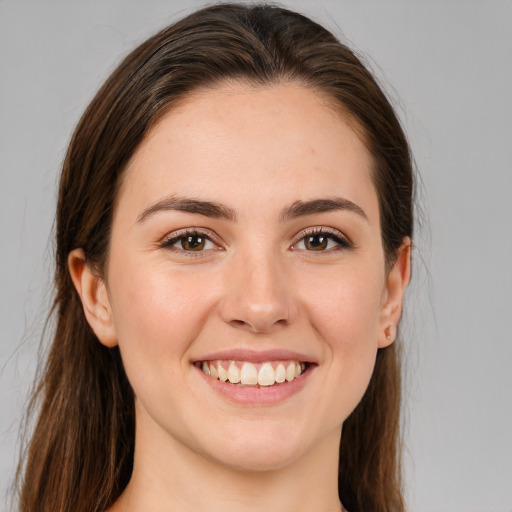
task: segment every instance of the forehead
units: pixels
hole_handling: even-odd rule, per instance
[[[371,178],[371,157],[352,121],[333,108],[333,103],[320,93],[294,83],[260,86],[232,83],[195,92],[175,106],[154,126],[135,152],[127,168],[118,199],[120,204],[125,199],[143,206],[166,194],[180,194],[203,197],[221,202],[270,207],[274,203],[292,202],[299,199],[307,200],[314,196],[342,195],[357,203],[366,203],[377,198]],[[376,204],[366,204],[366,208],[375,209]]]

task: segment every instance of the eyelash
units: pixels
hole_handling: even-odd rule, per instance
[[[204,256],[204,251],[213,249],[202,249],[197,251],[189,250],[182,248],[172,247],[181,240],[183,245],[184,239],[195,237],[203,239],[206,243],[210,242],[216,245],[217,247],[221,245],[220,241],[211,232],[197,229],[187,229],[189,228],[174,232],[167,237],[160,243],[160,247],[175,252],[185,254],[190,257],[199,257]]]
[[[328,253],[352,249],[354,247],[351,241],[339,231],[332,228],[322,226],[322,227],[309,228],[300,232],[297,236],[297,241],[292,244],[292,249],[305,251],[311,253],[317,252],[320,253]],[[297,249],[296,247],[300,242],[304,242],[308,237],[312,237],[321,236],[321,235],[330,240],[335,242],[336,246],[328,249],[317,251],[305,249]]]
[[[291,247],[292,250],[299,250],[311,253],[317,252],[320,253],[329,253],[353,248],[352,242],[338,231],[327,227],[317,227],[313,228],[309,228],[299,233]],[[210,242],[216,245],[218,250],[221,245],[220,241],[209,231],[187,228],[173,233],[167,237],[159,244],[161,248],[175,252],[185,254],[189,257],[203,257],[205,252],[213,249],[201,249],[196,251],[173,247],[181,240],[183,245],[184,239],[195,237],[203,239],[205,244]],[[334,242],[337,246],[317,251],[305,248],[301,249],[297,248],[298,244],[305,241],[309,237],[318,237],[323,235],[327,239]]]

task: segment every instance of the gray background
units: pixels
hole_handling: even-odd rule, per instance
[[[406,323],[406,484],[410,510],[418,512],[512,512],[512,48],[512,1],[354,1],[302,0],[282,3],[310,15],[346,39],[364,54],[396,105],[410,138],[423,182],[419,198],[426,218],[416,240],[414,285],[409,294]],[[159,28],[203,4],[195,1],[46,1],[0,0],[0,446],[0,507],[14,471],[17,454],[19,421],[36,363],[40,335],[49,303],[52,256],[52,231],[57,175],[71,132],[86,104],[122,55]]]

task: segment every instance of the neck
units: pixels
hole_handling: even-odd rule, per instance
[[[146,509],[155,512],[185,512],[203,510],[211,512],[238,512],[242,510],[249,512],[272,510],[277,511],[299,511],[339,512],[341,508],[338,496],[338,455],[341,430],[334,431],[318,445],[313,447],[299,458],[277,469],[257,471],[242,470],[224,465],[195,452],[177,441],[157,427],[153,429],[138,427],[137,432],[133,474],[129,484],[123,494],[109,512],[139,512]],[[157,443],[156,436],[161,438]]]

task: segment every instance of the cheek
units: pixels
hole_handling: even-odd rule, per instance
[[[170,378],[180,370],[179,366],[185,363],[184,356],[188,347],[199,334],[207,316],[209,298],[207,293],[201,293],[201,283],[199,278],[177,272],[172,273],[158,265],[132,265],[129,272],[119,269],[110,276],[111,289],[116,291],[112,298],[113,314],[118,341],[127,373],[134,388],[141,375],[146,379]],[[162,372],[155,371],[155,368],[162,368]]]
[[[307,299],[308,314],[313,328],[323,341],[327,351],[326,358],[330,366],[328,387],[339,390],[339,394],[333,395],[334,404],[347,404],[349,409],[355,407],[364,393],[373,372],[377,350],[377,341],[383,276],[367,267],[365,271],[351,268],[349,272],[335,272],[330,274],[330,279],[317,279],[317,283],[322,281],[322,286],[313,287],[313,283],[305,283],[309,290],[315,290]],[[340,394],[345,396],[340,401]]]
[[[360,271],[353,268],[347,269],[341,268],[324,276],[315,276],[303,285],[303,289],[308,290],[308,294],[304,296],[304,302],[309,310],[309,314],[313,326],[324,338],[335,355],[339,352],[362,349],[366,346],[376,345],[376,339],[382,294],[383,280],[379,273],[367,268]]]

